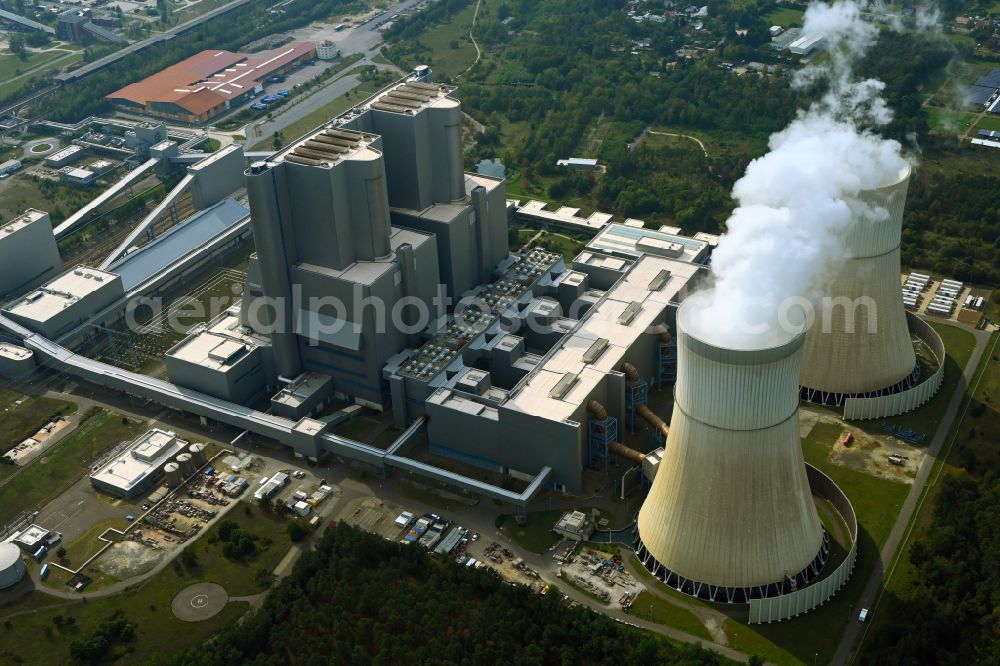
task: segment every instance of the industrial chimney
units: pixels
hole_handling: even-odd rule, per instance
[[[804,346],[801,381],[803,398],[824,404],[841,405],[845,397],[890,392],[906,387],[913,377],[916,361],[903,303],[900,280],[900,253],[902,218],[911,169],[906,165],[894,179],[872,190],[862,192],[860,197],[877,215],[855,214],[844,236],[847,256],[830,284],[821,290],[823,302],[817,304],[816,320],[808,332]]]
[[[828,539],[821,525],[806,476],[799,435],[798,390],[803,332],[777,332],[769,342],[753,344],[753,348],[733,349],[712,344],[691,322],[699,307],[689,299],[678,310],[678,368],[673,412],[662,463],[638,516],[638,556],[645,566],[668,584],[688,594],[719,602],[745,603],[750,599],[786,593],[810,581],[822,568],[828,552]]]

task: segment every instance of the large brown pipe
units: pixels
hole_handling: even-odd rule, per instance
[[[619,442],[612,442],[609,446],[610,451],[620,456],[637,463],[642,464],[647,454],[642,453]]]
[[[645,405],[641,405],[636,408],[636,413],[650,424],[650,426],[659,431],[666,441],[668,433],[668,427],[662,419],[655,414]],[[634,366],[626,362],[621,365],[621,372],[626,375],[630,382],[637,382],[640,378],[638,372]],[[666,337],[667,341],[669,340],[669,333],[661,333],[661,338]]]
[[[650,424],[650,426],[659,431],[666,441],[669,432],[669,428],[663,420],[655,414],[645,405],[642,405],[636,408],[636,413]]]
[[[612,442],[609,446],[610,451],[620,456],[637,463],[641,464],[646,456],[646,454],[631,448],[619,442]],[[600,403],[595,400],[590,400],[587,404],[587,409],[598,421],[602,421],[606,420],[608,416],[606,408]]]
[[[602,421],[606,420],[608,416],[606,408],[600,403],[595,400],[590,400],[587,404],[587,409],[598,421]]]

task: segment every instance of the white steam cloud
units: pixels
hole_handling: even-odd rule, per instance
[[[855,215],[878,220],[888,213],[883,209],[873,209],[860,199],[859,193],[897,180],[907,165],[899,142],[882,139],[862,126],[886,124],[892,115],[881,95],[884,85],[876,80],[857,80],[852,67],[877,39],[878,28],[862,20],[859,5],[841,0],[832,4],[811,4],[804,17],[804,31],[825,33],[828,56],[823,65],[811,65],[798,72],[792,85],[803,86],[826,80],[829,90],[783,130],[771,136],[768,153],[750,163],[745,174],[735,185],[732,193],[739,205],[727,222],[727,229],[712,257],[713,279],[710,287],[688,298],[695,302],[686,309],[688,330],[708,342],[734,348],[758,348],[787,338],[789,326],[797,318],[795,304],[817,299],[846,252],[841,234]]]

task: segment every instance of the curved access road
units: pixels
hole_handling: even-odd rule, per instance
[[[991,333],[952,322],[947,323],[972,332],[976,339],[976,345],[955,388],[954,392],[892,529],[881,550],[880,555],[860,597],[851,611],[851,620],[842,637],[831,663],[837,666],[851,663],[856,659],[859,639],[863,639],[870,624],[861,624],[856,620],[861,608],[868,608],[874,614],[885,585],[892,575],[901,552],[897,553],[911,529],[911,520],[923,502],[925,488],[936,462],[947,457],[954,439],[949,434],[957,416],[960,422],[965,415],[964,408],[959,414],[967,390],[971,385],[980,361],[988,346],[992,349],[996,347],[996,341],[991,341]]]

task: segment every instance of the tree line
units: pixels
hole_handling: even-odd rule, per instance
[[[570,608],[556,591],[540,596],[523,587],[506,584],[489,570],[474,570],[458,565],[451,559],[434,559],[422,549],[402,545],[342,524],[328,528],[313,550],[303,553],[291,574],[270,593],[259,610],[224,631],[211,642],[180,654],[163,655],[153,663],[179,666],[312,664],[570,664],[575,663],[652,665],[728,663],[720,655],[696,646],[674,644],[653,634],[641,632],[581,607]]]

